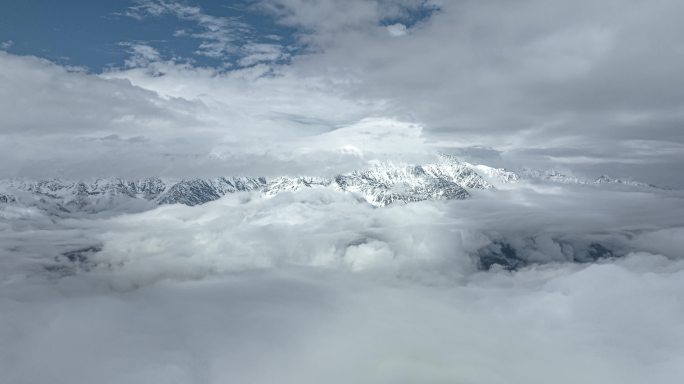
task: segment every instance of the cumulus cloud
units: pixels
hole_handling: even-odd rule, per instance
[[[673,272],[643,273],[653,265],[646,255],[634,255],[623,263],[531,271],[514,277],[504,274],[483,276],[464,287],[449,286],[412,288],[402,283],[383,287],[361,276],[300,270],[283,273],[259,273],[175,284],[165,283],[135,291],[110,292],[104,287],[77,294],[73,292],[84,282],[64,280],[54,286],[19,291],[3,289],[2,298],[22,296],[22,300],[6,301],[3,322],[20,330],[10,334],[3,326],[2,369],[8,380],[68,382],[139,383],[154,381],[221,383],[227,379],[259,383],[280,382],[434,382],[459,380],[476,383],[523,383],[535,381],[606,383],[639,383],[648,380],[675,384],[682,373],[680,353],[682,304],[676,299],[682,288],[682,264],[671,265]],[[69,348],[44,348],[45,343]]]
[[[387,30],[390,35],[395,37],[399,37],[404,35],[407,33],[407,29],[405,25],[400,23],[396,23],[396,24],[389,25],[387,26]]]
[[[3,70],[0,74],[4,85],[0,93],[0,113],[4,114],[0,142],[2,162],[1,171],[3,176],[34,176],[51,177],[70,174],[112,173],[118,167],[126,174],[142,159],[149,158],[152,169],[160,166],[161,161],[153,159],[169,152],[179,155],[199,150],[196,144],[207,140],[207,136],[186,140],[179,139],[180,129],[200,129],[204,124],[196,113],[203,108],[199,103],[177,98],[161,98],[155,92],[132,86],[129,80],[105,79],[82,72],[75,72],[43,60],[0,53]],[[121,138],[142,137],[153,140],[152,146],[144,146],[128,141],[96,141],[116,133]]]
[[[339,147],[330,147],[319,135],[353,125],[380,109],[382,101],[348,98],[327,79],[301,78],[285,72],[277,76],[266,76],[269,69],[257,66],[239,71],[225,72],[162,60],[154,48],[144,44],[133,44],[130,69],[113,70],[98,76],[68,69],[40,59],[1,53],[4,86],[1,91],[4,122],[0,143],[3,149],[1,171],[3,177],[19,177],[49,178],[57,176],[77,178],[110,175],[130,177],[171,176],[268,175],[290,173],[313,173],[328,162],[332,174],[362,165],[354,154],[340,157]],[[375,123],[376,128],[391,136],[401,137],[406,133],[389,128],[405,124],[388,118]],[[368,141],[364,147],[371,148],[374,142]]]
[[[677,298],[682,288],[682,195],[678,192],[521,184],[508,190],[484,191],[465,201],[427,202],[378,208],[362,203],[349,194],[319,187],[265,199],[249,194],[235,194],[199,207],[167,206],[142,213],[105,218],[77,217],[56,221],[35,210],[6,206],[0,211],[2,291],[0,295],[0,367],[11,381],[37,381],[57,377],[57,382],[144,382],[167,379],[182,383],[221,382],[229,377],[254,382],[286,382],[469,381],[474,383],[547,381],[640,383],[648,378],[671,384],[680,378],[684,307]],[[523,258],[537,263],[512,273],[502,269],[478,270],[475,255],[495,241],[511,244]],[[614,251],[616,257],[589,263],[570,262],[588,243],[600,243]],[[66,345],[70,348],[55,350],[44,345]]]
[[[241,41],[236,63],[246,68],[231,70],[192,66],[193,62],[166,58],[154,46],[140,42],[126,43],[131,52],[127,68],[109,70],[99,78],[124,79],[162,96],[204,104],[189,114],[201,123],[177,122],[178,146],[165,155],[203,159],[201,165],[215,173],[236,172],[213,158],[235,158],[242,152],[256,152],[250,164],[258,163],[267,147],[288,146],[291,138],[320,134],[371,117],[420,124],[425,143],[445,152],[479,156],[470,159],[512,167],[566,167],[594,177],[604,173],[643,180],[659,185],[683,186],[677,166],[682,160],[680,129],[682,117],[679,100],[677,41],[667,38],[667,31],[678,30],[679,22],[670,16],[678,13],[678,3],[670,1],[636,7],[622,7],[612,2],[597,4],[582,1],[571,8],[528,0],[512,11],[504,3],[481,3],[405,1],[350,2],[342,9],[334,2],[323,1],[307,7],[294,0],[256,2],[253,9],[268,13],[280,23],[296,29],[300,49],[295,56],[275,39],[267,43],[248,39]],[[232,30],[232,23],[186,3],[145,1],[128,10],[131,16],[145,19],[168,15],[195,23],[200,30]],[[396,39],[392,31],[402,24],[410,32]],[[168,169],[193,168],[187,160]],[[126,122],[136,114],[126,113],[115,120]],[[225,156],[225,148],[232,146],[236,156]],[[238,27],[235,33],[248,34],[249,27]],[[193,126],[192,136],[179,134]],[[489,158],[479,148],[491,148]],[[184,110],[174,105],[171,113]]]
[[[515,8],[504,2],[440,2],[438,10],[400,39],[379,31],[385,19],[392,19],[393,7],[376,6],[378,2],[350,2],[344,11],[337,10],[331,2],[322,2],[315,7],[300,7],[297,1],[268,1],[284,23],[313,31],[305,35],[320,53],[296,58],[294,68],[307,75],[334,74],[350,79],[346,85],[358,95],[384,98],[398,117],[411,117],[425,124],[427,136],[458,149],[479,146],[496,148],[510,162],[553,164],[559,147],[575,149],[591,157],[598,151],[605,161],[600,165],[583,164],[583,171],[598,173],[603,166],[625,175],[632,171],[655,183],[677,177],[672,171],[682,160],[681,153],[661,154],[656,160],[632,149],[628,143],[634,140],[650,140],[659,145],[682,144],[680,133],[682,88],[677,71],[682,59],[677,35],[682,25],[675,16],[681,12],[681,2],[667,1],[630,7],[616,1],[602,2],[580,1],[570,6],[556,2],[529,0],[516,4]],[[387,2],[405,6],[404,2]]]

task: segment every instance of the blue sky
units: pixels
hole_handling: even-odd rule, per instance
[[[202,40],[188,35],[179,35],[178,31],[198,31],[197,21],[184,19],[170,13],[157,16],[139,12],[141,17],[130,17],[131,8],[141,4],[135,1],[126,0],[91,1],[87,0],[52,1],[48,0],[26,0],[14,2],[4,2],[0,7],[0,39],[11,53],[23,55],[35,55],[66,65],[85,67],[94,72],[99,72],[104,68],[123,65],[126,58],[130,56],[130,44],[146,44],[158,50],[164,58],[174,57],[192,60],[196,65],[215,66],[234,61],[240,56],[240,52],[214,57],[196,53]],[[199,6],[202,13],[218,18],[237,20],[249,29],[240,33],[235,44],[239,45],[248,41],[260,43],[276,43],[282,46],[292,47],[294,29],[277,24],[272,17],[255,9],[250,1],[202,1],[194,3],[182,3],[188,6]]]
[[[230,68],[256,64],[253,59],[239,64],[239,59],[252,55],[270,53],[270,60],[262,59],[274,63],[285,63],[294,55],[309,48],[297,36],[311,31],[301,25],[288,25],[277,19],[281,7],[279,2],[268,3],[251,0],[222,1],[218,0],[185,1],[151,0],[116,0],[100,1],[78,0],[59,1],[41,0],[27,0],[19,2],[6,2],[0,6],[0,40],[4,50],[21,55],[35,55],[64,65],[84,67],[94,73],[108,68],[124,66],[132,51],[132,46],[143,44],[157,50],[161,58],[190,61],[193,65]],[[401,23],[409,28],[421,20],[426,20],[437,10],[436,6],[425,3],[421,6],[406,7],[400,14],[379,18],[378,25]],[[230,48],[216,54],[208,54],[200,46],[217,40],[207,34],[219,32],[231,35]],[[207,23],[226,23],[217,30],[207,30]],[[249,44],[265,44],[257,47]],[[188,11],[197,13],[189,16]]]

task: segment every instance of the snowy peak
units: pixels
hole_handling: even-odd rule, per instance
[[[31,206],[35,206],[53,213],[89,212],[96,213],[124,205],[129,209],[134,211],[151,207],[161,204],[173,204],[198,205],[217,199],[228,193],[259,190],[267,184],[265,178],[247,178],[231,177],[232,178],[197,179],[174,181],[165,181],[159,178],[151,178],[135,180],[126,180],[118,178],[102,178],[89,181],[75,181],[55,179],[37,181],[11,180],[0,183],[3,193],[0,193],[0,203],[18,202]]]
[[[330,179],[307,177],[280,177],[268,183],[261,192],[266,197],[271,197],[283,192],[294,192],[303,188],[320,187],[329,187],[355,194],[374,206],[384,206],[395,203],[406,203],[425,200],[448,199],[465,199],[470,195],[466,188],[488,189],[492,186],[468,168],[452,164],[440,164],[416,165],[396,164],[387,162],[375,164],[370,168],[336,176]]]
[[[283,192],[295,192],[303,188],[322,187],[327,187],[332,184],[332,180],[323,178],[311,177],[279,177],[266,184],[262,190],[262,195],[266,197],[272,197]]]
[[[495,168],[484,165],[477,164],[463,163],[468,167],[478,174],[481,175],[491,183],[495,185],[513,183],[520,181],[520,176],[514,172],[507,170],[503,168]]]
[[[335,184],[342,190],[351,192],[361,195],[371,204],[378,206],[385,206],[397,202],[405,203],[425,200],[446,199],[466,199],[470,194],[450,176],[428,171],[422,166],[414,166],[404,165],[396,166],[390,163],[382,163],[364,171],[358,171],[345,175],[340,175],[335,178]]]
[[[97,213],[116,208],[128,211],[140,211],[162,204],[181,204],[192,206],[219,199],[227,194],[242,192],[260,192],[261,196],[269,198],[281,193],[290,193],[307,188],[329,188],[355,194],[370,204],[378,207],[427,200],[442,200],[465,199],[477,190],[491,190],[524,181],[592,185],[612,184],[641,187],[654,187],[647,184],[604,176],[591,180],[569,176],[554,170],[545,171],[524,169],[517,173],[504,169],[462,162],[451,156],[443,155],[437,162],[421,165],[409,164],[377,163],[369,168],[329,178],[302,176],[293,177],[285,176],[267,180],[262,177],[223,177],[203,179],[169,180],[154,178],[131,180],[116,178],[101,178],[88,181],[74,181],[55,179],[37,181],[11,180],[0,181],[0,203],[34,206],[57,215],[79,212]]]
[[[308,177],[278,177],[269,181],[262,177],[225,177],[174,181],[155,178],[128,180],[117,178],[102,178],[89,181],[77,181],[54,179],[37,181],[15,180],[0,182],[0,203],[19,203],[40,208],[55,214],[67,214],[77,212],[95,213],[117,208],[135,211],[147,209],[162,204],[182,204],[192,206],[216,200],[229,193],[257,191],[267,198],[286,192],[295,192],[304,188],[330,188],[355,194],[374,206],[438,199],[466,199],[470,194],[467,189],[492,189],[492,185],[466,165],[451,161],[444,161],[435,164],[417,165],[378,163],[367,169],[340,175],[330,178]]]
[[[617,184],[633,186],[642,187],[655,188],[659,188],[659,187],[649,184],[631,180],[625,179],[620,179],[612,178],[606,175],[602,175],[592,181],[595,184]]]

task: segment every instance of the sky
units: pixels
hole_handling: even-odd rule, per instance
[[[35,0],[1,5],[2,114],[5,118],[0,139],[3,176],[70,177],[214,174],[270,173],[268,164],[279,163],[277,173],[335,172],[393,154],[375,152],[373,139],[366,140],[366,147],[351,152],[325,145],[320,137],[373,119],[378,131],[394,131],[385,125],[413,125],[421,134],[415,153],[447,152],[494,166],[553,168],[589,176],[605,174],[669,186],[683,186],[679,168],[683,158],[682,116],[683,88],[679,69],[684,62],[679,1],[665,0],[634,5],[619,1],[579,1],[570,3],[550,1],[436,1],[418,0],[336,1],[271,0],[238,2],[154,0],[98,2],[77,1],[53,2]],[[308,167],[312,152],[320,165]]]
[[[193,61],[199,65],[223,66],[236,61],[240,56],[226,45],[224,52],[218,47],[215,53],[198,48],[200,40],[192,35],[194,31],[199,33],[203,28],[190,16],[180,18],[182,9],[174,10],[170,6],[167,11],[156,13],[150,8],[153,2],[138,2],[127,0],[119,0],[103,2],[81,1],[54,2],[34,0],[3,6],[2,24],[0,31],[4,42],[10,42],[12,53],[37,56],[68,66],[81,66],[93,73],[100,73],[106,68],[123,66],[130,53],[130,44],[145,43],[154,46],[168,57],[181,57]],[[202,11],[218,20],[230,20],[223,28],[236,31],[224,34],[231,37],[231,43],[241,44],[248,41],[276,42],[280,45],[291,42],[293,30],[276,24],[275,20],[254,10],[250,2],[236,2],[206,1],[199,4],[183,3],[187,11],[193,6],[201,6]],[[171,4],[157,1],[156,5]]]

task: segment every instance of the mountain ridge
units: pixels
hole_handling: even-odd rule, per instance
[[[125,205],[132,210],[139,210],[166,204],[198,205],[216,200],[228,194],[240,192],[259,192],[262,197],[271,198],[281,193],[298,191],[304,188],[332,188],[357,195],[368,203],[377,207],[427,200],[460,200],[469,198],[475,190],[494,190],[505,185],[529,181],[535,182],[590,185],[612,184],[625,186],[655,188],[648,184],[603,176],[594,180],[577,178],[552,170],[545,171],[524,169],[518,172],[460,161],[449,155],[442,155],[437,162],[419,165],[387,162],[374,164],[368,168],[328,178],[305,176],[281,176],[268,180],[264,177],[227,177],[180,179],[164,179],[157,177],[129,180],[121,178],[96,178],[89,181],[52,179],[34,181],[23,179],[0,180],[0,204],[22,204],[36,207],[57,214],[80,212],[94,213]]]

